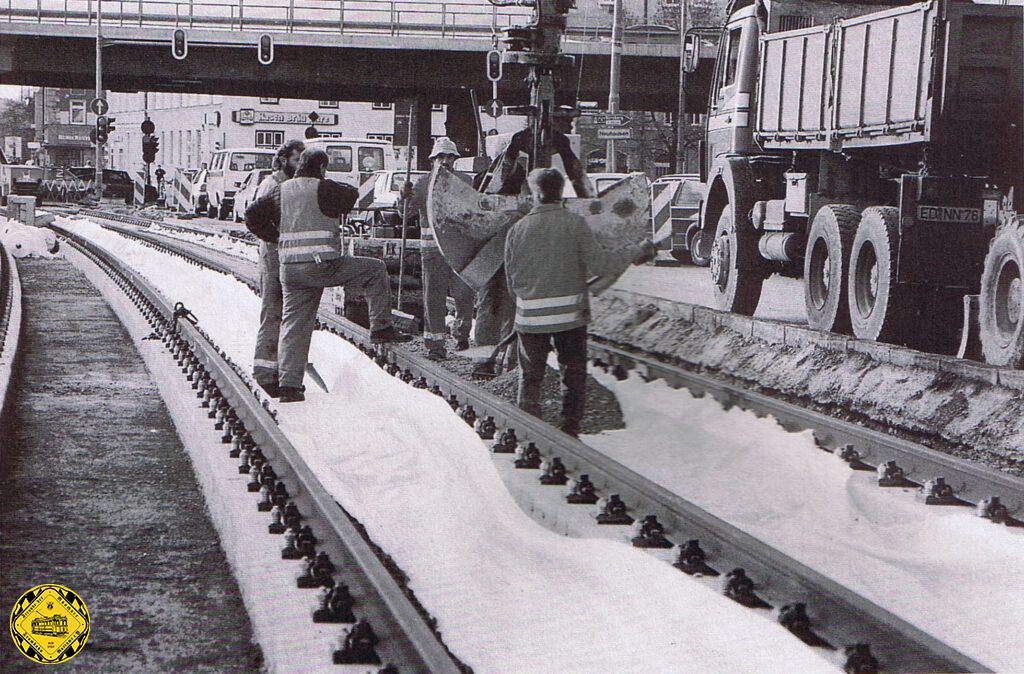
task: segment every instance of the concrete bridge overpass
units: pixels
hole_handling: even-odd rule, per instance
[[[495,7],[483,0],[438,0],[431,2],[408,0],[106,0],[102,3],[104,47],[104,88],[121,91],[143,90],[341,100],[386,101],[415,96],[432,103],[463,104],[471,87],[483,101],[490,97],[490,83],[486,80],[483,55],[492,45],[492,35],[503,27],[527,23],[531,11],[527,8]],[[95,0],[0,0],[0,83],[90,88],[94,84]],[[655,30],[628,32],[624,48],[621,97],[624,110],[675,111],[677,103],[678,32]],[[559,89],[566,99],[605,101],[608,89],[609,37],[607,28],[572,24],[564,43],[564,51],[575,56],[575,66],[561,78]],[[500,86],[500,96],[508,105],[525,102],[524,72],[510,66]],[[704,63],[690,83],[689,112],[702,112],[711,68]],[[257,62],[256,45],[262,33],[274,35],[275,61],[266,67]],[[170,40],[176,27],[187,30],[189,48],[186,60],[173,59]]]

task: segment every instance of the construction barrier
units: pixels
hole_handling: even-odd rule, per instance
[[[672,203],[680,187],[680,182],[672,182],[654,183],[651,188],[651,198],[652,236],[656,235],[659,229],[670,220]],[[661,243],[660,247],[665,250],[670,249],[672,244],[669,238]]]
[[[182,213],[192,213],[194,209],[194,191],[197,187],[192,181],[192,177],[196,172],[178,168],[175,168],[169,181],[165,181],[164,195],[166,200],[166,205]]]
[[[144,170],[134,170],[128,172],[133,182],[134,191],[133,192],[133,203],[140,206],[145,204],[145,190],[146,182]]]

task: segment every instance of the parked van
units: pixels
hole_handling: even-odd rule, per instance
[[[392,143],[387,141],[345,137],[309,139],[305,141],[307,148],[319,148],[326,152],[330,160],[327,169],[327,178],[357,187],[370,178],[375,172],[400,168]]]
[[[276,150],[269,148],[233,148],[214,152],[207,175],[208,215],[211,218],[227,219],[232,213],[235,192],[248,173],[255,169],[271,169]]]

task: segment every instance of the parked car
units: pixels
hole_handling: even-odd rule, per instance
[[[709,260],[707,252],[701,244],[701,232],[699,224],[699,211],[704,186],[697,174],[670,174],[659,178],[652,183],[652,191],[655,185],[668,184],[670,189],[674,189],[671,206],[672,235],[670,241],[672,257],[681,262],[689,262],[699,266],[708,266]]]
[[[233,220],[236,222],[243,222],[245,211],[248,207],[255,199],[257,190],[264,179],[273,172],[271,169],[256,169],[249,172],[242,181],[235,195],[232,208],[233,214]]]
[[[126,171],[111,169],[103,169],[103,196],[123,200],[128,204],[132,203],[134,196],[134,185],[130,176]],[[91,184],[95,176],[95,169],[90,166],[79,166],[69,168],[70,173],[82,181]]]
[[[236,148],[215,151],[206,179],[208,200],[207,213],[210,218],[227,219],[232,212],[235,195],[247,173],[255,169],[271,169],[275,153],[275,149],[263,148]]]

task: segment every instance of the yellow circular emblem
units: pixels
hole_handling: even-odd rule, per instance
[[[42,584],[27,590],[15,603],[10,616],[10,630],[14,643],[24,655],[35,662],[43,664],[53,664],[69,660],[80,652],[86,643],[90,630],[90,616],[84,601],[73,591],[63,586],[54,584]]]

